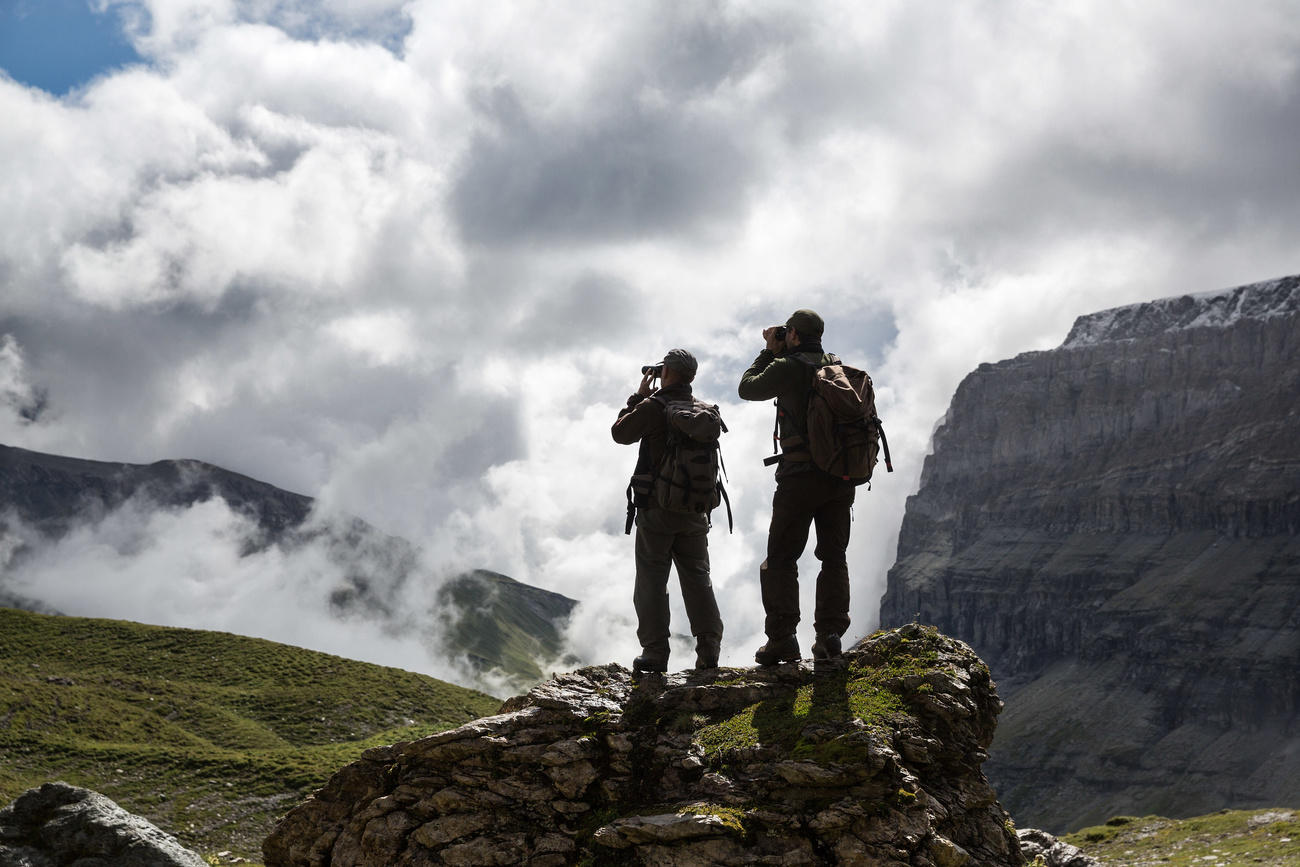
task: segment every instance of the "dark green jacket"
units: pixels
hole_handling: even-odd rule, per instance
[[[816,366],[831,363],[833,357],[824,352],[820,346],[803,344],[797,352],[778,357],[764,348],[741,378],[738,393],[742,399],[755,401],[775,399],[777,404],[779,431],[781,439],[793,436],[806,437],[806,418],[808,399]],[[808,462],[783,461],[777,476],[783,475],[792,470],[800,471],[812,465]]]

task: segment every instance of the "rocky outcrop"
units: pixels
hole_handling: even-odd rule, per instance
[[[1018,829],[1017,834],[1022,852],[1032,867],[1103,867],[1101,862],[1087,855],[1075,846],[1059,840],[1047,832],[1036,829]]]
[[[421,740],[372,750],[336,774],[322,790],[287,815],[263,845],[267,865],[456,865],[610,863],[637,864],[858,864],[951,867],[1024,863],[1010,823],[980,771],[1001,705],[987,669],[968,647],[925,627],[911,626],[866,638],[839,663],[642,676],[636,680],[620,665],[587,668],[555,678],[504,704],[500,714]]]
[[[1062,347],[979,367],[963,381],[935,438],[917,494],[909,499],[881,616],[885,626],[920,619],[970,643],[991,667],[1007,703],[987,770],[1009,810],[1022,822],[1059,831],[1097,823],[1116,813],[1194,816],[1225,808],[1300,802],[1300,752],[1295,749],[1300,705],[1300,448],[1300,276],[1217,293],[1169,299],[1082,317]]]
[[[52,782],[27,791],[0,812],[0,864],[16,867],[110,867],[207,867],[205,860],[147,821],[124,810],[103,795],[60,782]]]

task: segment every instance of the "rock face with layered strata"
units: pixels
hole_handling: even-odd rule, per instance
[[[1263,807],[1300,800],[1300,444],[1300,276],[1215,293],[1166,299],[1081,317],[1061,348],[979,366],[959,387],[925,464],[919,492],[909,500],[881,614],[884,626],[920,619],[970,643],[991,667],[1007,703],[987,771],[1017,821],[1059,831],[1097,823],[1114,814],[1200,815],[1226,807]]]
[[[839,664],[815,668],[809,663],[634,678],[619,665],[587,668],[556,678],[505,704],[500,714],[422,740],[371,750],[285,818],[263,845],[267,865],[438,865],[615,863],[638,864],[808,864],[845,863],[947,867],[1023,864],[1014,831],[980,770],[1001,705],[986,667],[966,646],[925,627],[910,626],[866,639]]]

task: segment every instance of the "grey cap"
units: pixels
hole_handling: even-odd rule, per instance
[[[821,317],[815,312],[809,309],[799,309],[792,314],[787,321],[787,327],[792,328],[802,337],[822,337],[824,330],[824,323]]]
[[[663,361],[664,365],[675,369],[692,377],[696,374],[698,367],[697,361],[691,353],[683,349],[671,349],[665,355]]]

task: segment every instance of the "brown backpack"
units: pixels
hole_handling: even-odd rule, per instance
[[[888,473],[894,471],[881,421],[876,414],[872,380],[866,372],[842,363],[836,356],[830,354],[828,363],[821,366],[794,354],[797,359],[813,368],[806,417],[806,438],[796,435],[782,438],[783,459],[808,460],[827,473],[857,485],[869,482],[882,449]]]

